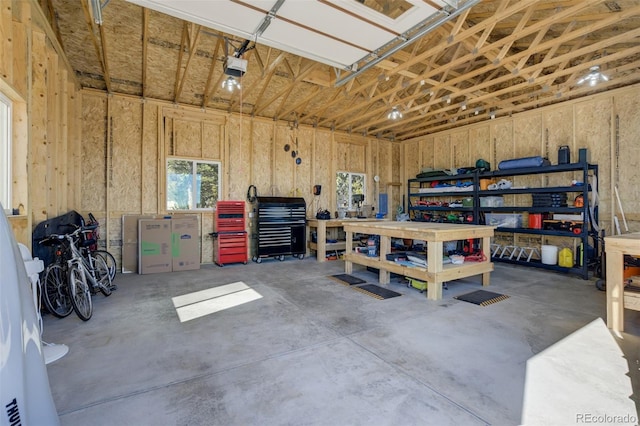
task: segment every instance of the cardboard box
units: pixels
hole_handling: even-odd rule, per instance
[[[144,274],[170,272],[172,271],[172,261],[171,240],[172,232],[171,227],[172,221],[169,219],[140,219],[138,222],[139,259],[138,264],[138,274]]]
[[[172,267],[173,271],[195,270],[200,268],[199,226],[197,216],[185,216],[171,219],[171,227],[172,235],[171,240],[172,262]]]

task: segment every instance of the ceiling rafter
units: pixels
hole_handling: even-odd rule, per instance
[[[503,114],[514,113],[551,104],[555,101],[555,97],[550,95],[543,98],[532,96],[529,94],[520,96],[523,98],[526,96],[533,98],[527,102],[520,104],[512,111],[505,111]],[[402,136],[404,140],[409,140],[430,133],[447,129],[452,126],[448,123],[444,124],[436,125],[427,130],[415,128],[410,131],[403,132]],[[617,87],[621,84],[624,85],[636,83],[638,80],[638,76],[629,76],[621,81],[610,81],[602,85],[606,89],[610,87]],[[475,115],[464,118],[457,121],[457,125],[464,125],[486,120],[487,111],[484,111],[483,114]],[[593,88],[587,86],[571,92],[574,95],[570,98],[575,98],[593,93]],[[637,65],[631,64],[627,67],[621,67],[620,70],[626,69],[631,70],[637,69]]]
[[[246,100],[258,87],[262,87],[253,105],[257,105],[260,101],[264,92],[265,92],[278,67],[285,58],[286,56],[285,52],[280,52],[278,56],[274,58],[272,62],[263,70],[262,79],[257,79],[247,87],[243,85],[243,96]],[[271,50],[270,48],[268,54],[265,60],[267,64],[270,57]],[[230,109],[234,107],[236,103],[234,100],[230,105]]]
[[[201,26],[195,24],[191,24],[187,33],[188,39],[188,57],[184,69],[180,78],[179,85],[176,92],[175,97],[175,102],[178,102],[183,89],[184,84],[187,78],[188,73],[191,62],[195,54],[199,40],[201,32]]]
[[[574,34],[582,35],[597,27],[606,27],[613,21],[615,22],[620,14],[587,27],[583,27],[567,35],[566,38],[574,38],[579,36]],[[494,65],[488,65],[484,67],[473,71],[468,75],[448,81],[447,84],[454,85],[459,83],[467,78],[475,76],[486,72],[490,72],[494,69]],[[522,32],[530,31],[532,33],[540,27],[547,25],[555,19],[560,19],[561,14],[554,14],[549,18],[549,22],[545,21],[529,27]],[[449,62],[448,67],[463,64],[467,61],[473,58],[473,54],[468,54]],[[490,45],[485,46],[480,50],[489,50],[494,47],[507,43],[515,36],[511,36],[497,41]],[[559,41],[555,39],[542,44],[536,48],[540,50],[545,50]],[[508,61],[514,61],[527,54],[527,50],[510,56]],[[434,69],[421,76],[427,78],[437,74],[440,69]],[[599,0],[585,0],[584,3],[597,3]],[[415,84],[420,81],[418,76],[411,84]],[[586,4],[581,3],[578,7],[586,7]],[[630,15],[634,14],[631,10],[627,12]],[[363,116],[362,119],[365,120],[369,117]]]
[[[220,49],[222,49],[224,42],[222,38],[218,38],[214,49],[214,53],[211,59],[211,63],[209,67],[208,74],[204,90],[203,100],[201,106],[203,108],[207,107],[210,97],[213,94],[211,84],[213,80],[213,76],[217,65],[217,59],[219,56]]]
[[[595,61],[582,63],[573,67],[565,69],[551,75],[540,77],[536,83],[536,85],[541,87],[538,93],[545,93],[542,87],[547,81],[552,80],[560,76],[571,75],[572,73],[584,71],[597,62]],[[520,90],[528,87],[531,83],[527,81],[523,81],[523,82],[498,90],[477,99],[477,101],[483,101],[485,97],[498,96],[512,92],[516,92]],[[610,60],[614,60],[626,56],[640,53],[640,46],[636,46],[628,49],[622,52],[618,52],[607,57]],[[538,68],[546,66],[546,64],[535,64],[529,68]],[[556,58],[551,61],[560,62],[563,58]],[[636,34],[640,36],[640,28],[635,31]],[[584,48],[585,52],[592,47],[590,46]],[[413,121],[418,121],[415,119],[409,119],[408,122]],[[382,126],[380,129],[384,130],[387,126]],[[496,82],[489,82],[485,84],[493,84]],[[406,126],[407,122],[404,127],[410,129],[410,126]],[[553,93],[549,93],[549,95],[553,95]]]
[[[94,49],[104,75],[104,81],[108,93],[111,93],[111,81],[106,56],[104,49],[105,46],[104,41],[104,35],[102,31],[100,31],[100,38],[101,36],[100,46],[95,33],[95,25],[90,13],[86,2],[81,2],[86,23]]]

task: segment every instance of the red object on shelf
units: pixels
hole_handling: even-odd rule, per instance
[[[214,237],[214,260],[220,267],[227,263],[247,263],[248,255],[247,233],[245,229],[245,201],[218,201],[215,217],[216,233]]]

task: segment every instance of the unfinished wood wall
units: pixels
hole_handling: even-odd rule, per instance
[[[401,164],[399,144],[358,135],[341,134],[330,131],[238,115],[229,115],[219,111],[204,112],[200,109],[122,95],[111,95],[86,89],[82,93],[83,117],[82,126],[82,173],[87,179],[83,182],[81,202],[77,210],[84,214],[92,212],[100,222],[105,224],[102,243],[120,260],[122,246],[122,216],[130,214],[147,215],[162,215],[172,213],[165,209],[164,173],[167,156],[173,156],[219,161],[222,165],[222,200],[246,200],[249,186],[254,185],[259,196],[305,197],[309,218],[320,208],[336,211],[335,186],[335,172],[341,170],[367,173],[367,199],[377,210],[377,190],[400,180]],[[212,241],[208,233],[213,232],[214,211],[199,211],[201,263],[213,262]],[[323,186],[321,194],[314,197],[312,190],[315,184]],[[376,175],[382,177],[376,186],[372,177]],[[400,202],[402,194],[396,190],[396,202]]]
[[[572,162],[577,162],[579,148],[588,148],[591,162],[599,166],[599,220],[608,235],[612,235],[613,216],[617,216],[623,229],[621,212],[614,194],[614,187],[618,189],[623,209],[630,231],[640,231],[640,171],[637,166],[640,161],[640,84],[543,108],[427,136],[403,143],[403,160],[408,178],[414,177],[423,167],[446,168],[474,166],[476,160],[481,158],[490,162],[494,170],[501,160],[540,155],[549,158],[552,164],[557,164],[557,153],[560,146],[569,145]],[[542,175],[538,176],[522,176],[513,178],[514,185],[530,186],[557,185],[568,185],[566,175]],[[530,205],[530,196],[505,196],[505,204],[525,206]],[[579,179],[581,174],[575,174],[575,179]]]
[[[67,63],[62,49],[37,4],[31,1],[1,1],[0,6],[0,90],[13,101],[12,206],[6,206],[19,209],[20,214],[9,219],[18,241],[31,248],[31,229],[41,221],[57,216],[77,207],[80,197],[80,150],[81,142],[79,120],[82,106],[73,72]]]

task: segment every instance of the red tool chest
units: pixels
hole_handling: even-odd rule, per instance
[[[229,263],[247,263],[248,256],[247,241],[247,233],[245,229],[245,205],[244,201],[218,201],[215,217],[215,226],[216,232],[214,236],[214,262],[220,266]]]

